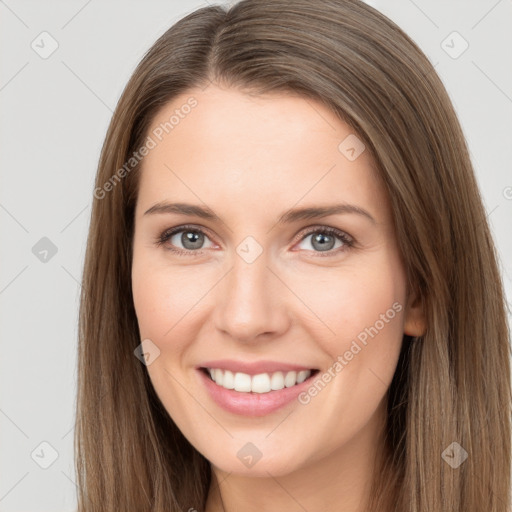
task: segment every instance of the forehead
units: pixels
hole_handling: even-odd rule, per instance
[[[260,96],[249,95],[236,89],[222,89],[211,83],[205,90],[192,89],[172,100],[159,111],[152,122],[148,133],[155,145],[143,159],[139,198],[143,203],[165,199],[189,199],[194,201],[212,199],[219,205],[235,201],[259,207],[275,209],[275,198],[289,207],[297,203],[339,202],[343,200],[382,201],[383,193],[369,153],[349,125],[340,120],[327,106],[315,100],[297,95],[279,93]]]

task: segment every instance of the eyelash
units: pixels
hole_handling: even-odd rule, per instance
[[[355,243],[354,239],[338,229],[327,226],[314,226],[310,228],[305,228],[308,230],[296,243],[302,242],[308,235],[319,233],[324,234],[333,235],[340,239],[344,245],[336,250],[323,251],[307,251],[312,252],[317,256],[324,257],[331,257],[347,250],[353,247]],[[163,245],[175,234],[184,231],[188,231],[200,233],[208,237],[208,233],[202,229],[191,225],[183,225],[163,231],[156,239],[155,244],[159,247]],[[203,250],[191,250],[169,247],[167,249],[180,256],[194,256],[203,254]]]

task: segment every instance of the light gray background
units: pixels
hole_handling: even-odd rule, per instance
[[[0,511],[71,511],[76,506],[73,461],[73,415],[76,387],[76,346],[78,298],[94,179],[101,145],[114,107],[136,64],[157,37],[184,15],[208,3],[204,1],[98,1],[41,1],[0,0],[1,187],[0,192],[1,261],[0,272],[0,325],[1,341],[0,372]],[[512,203],[512,0],[449,1],[405,0],[395,1],[367,0],[405,30],[427,54],[445,84],[457,110],[466,135],[499,252],[508,298],[512,297],[512,248],[511,237]],[[45,236],[57,247],[57,254],[37,257],[31,249]],[[51,50],[52,38],[59,44],[57,50],[45,60],[31,46],[33,40],[39,52]],[[470,47],[456,59],[465,42],[452,31],[458,32]],[[44,30],[52,36],[39,36]]]

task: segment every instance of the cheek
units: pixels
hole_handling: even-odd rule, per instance
[[[194,272],[191,267],[171,268],[160,262],[155,262],[149,257],[135,255],[132,268],[132,287],[134,303],[141,339],[149,338],[163,351],[167,353],[181,353],[195,334],[190,329],[201,324],[194,321],[195,316],[201,311],[201,302],[207,301],[207,292],[212,286],[209,274],[204,272]]]
[[[315,339],[319,347],[330,356],[328,366],[319,374],[318,378],[298,399],[304,406],[304,414],[316,418],[323,427],[322,432],[311,432],[313,442],[322,447],[314,456],[320,458],[340,444],[347,443],[375,414],[392,380],[398,359],[403,336],[403,318],[405,294],[405,281],[400,267],[395,260],[383,262],[380,266],[376,260],[374,265],[345,272],[340,278],[315,288],[316,292],[309,294],[308,304],[330,329],[323,328],[323,336],[318,332]],[[323,440],[324,432],[331,432],[331,439],[327,442]],[[319,323],[315,316],[310,324]]]
[[[331,269],[325,273],[325,279],[318,273],[310,274],[310,278],[295,279],[297,295],[303,298],[308,307],[301,321],[303,325],[309,324],[311,334],[318,342],[323,344],[324,350],[334,358],[350,348],[352,341],[358,339],[362,342],[375,337],[377,329],[380,339],[401,340],[402,328],[403,303],[405,299],[405,291],[404,278],[400,268],[393,260],[381,265],[373,260],[372,265],[342,269],[339,274]]]
[[[164,316],[164,312],[168,307],[169,301],[172,297],[167,283],[161,279],[163,277],[150,266],[144,265],[144,261],[134,258],[132,270],[132,290],[135,310],[139,326],[140,334],[142,338],[158,339],[170,327],[169,323],[170,319],[168,313]]]
[[[172,412],[173,419],[182,420],[189,410],[188,395],[183,393],[183,376],[178,376],[187,356],[191,343],[197,336],[196,328],[202,324],[193,320],[199,310],[197,304],[205,294],[205,277],[184,269],[172,269],[152,260],[150,255],[134,256],[132,271],[132,288],[134,304],[141,340],[148,339],[158,347],[161,357],[156,358],[153,363],[146,367],[156,393],[164,405],[167,411]]]
[[[344,418],[339,436],[347,436],[361,428],[375,412],[391,382],[396,368],[403,337],[403,319],[406,288],[402,267],[394,252],[390,251],[364,264],[345,268],[338,278],[330,271],[329,279],[302,281],[301,293],[308,298],[307,304],[316,315],[310,319],[310,332],[323,352],[329,354],[330,363],[318,377],[322,382],[311,386],[300,399],[312,415],[322,419],[335,433],[341,425],[334,418]],[[324,414],[325,400],[335,405],[340,415]],[[318,317],[322,320],[321,333],[318,329]],[[342,441],[336,437],[336,442]]]

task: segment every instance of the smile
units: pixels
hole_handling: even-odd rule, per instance
[[[266,372],[259,371],[252,374],[224,369],[207,366],[196,369],[198,375],[207,395],[215,403],[226,411],[237,415],[254,417],[267,415],[275,412],[288,405],[300,406],[297,396],[311,385],[312,380],[319,374],[319,369],[273,370]]]
[[[252,376],[246,373],[240,372],[235,373],[230,371],[217,368],[205,368],[213,381],[218,385],[226,389],[244,393],[267,393],[271,391],[276,391],[294,386],[303,382],[311,376],[313,370],[291,371],[278,371],[271,373],[262,373]]]

